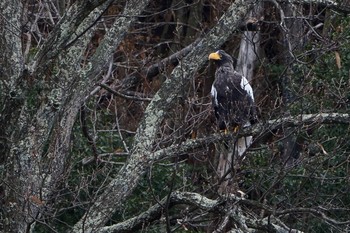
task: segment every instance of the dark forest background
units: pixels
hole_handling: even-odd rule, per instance
[[[274,0],[258,1],[168,0],[164,1],[60,0],[3,0],[0,4],[0,207],[0,231],[7,232],[344,232],[350,231],[350,127],[350,16],[350,3],[346,1],[282,1]],[[218,131],[210,100],[210,89],[214,78],[215,66],[207,61],[209,53],[222,49],[237,59],[236,69],[247,77],[254,90],[259,119],[256,125],[241,132],[242,135],[253,135],[254,142],[245,154],[245,159],[234,165],[230,171],[234,191],[219,193],[218,188],[223,181],[217,171],[220,147],[235,138],[235,134],[224,135]]]

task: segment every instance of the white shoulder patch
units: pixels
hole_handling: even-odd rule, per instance
[[[247,79],[243,76],[242,75],[240,86],[241,84],[241,88],[247,92],[248,94],[252,99],[254,101],[253,89],[252,88]]]
[[[217,91],[215,87],[214,86],[213,84],[211,90],[211,95],[214,100],[215,105],[218,105],[217,95]]]

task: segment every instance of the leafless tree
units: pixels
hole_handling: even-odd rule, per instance
[[[3,0],[0,4],[0,102],[0,159],[1,167],[0,197],[1,203],[0,230],[6,232],[62,232],[134,232],[140,229],[171,232],[185,230],[216,232],[287,232],[310,231],[306,225],[314,219],[334,230],[347,231],[350,221],[346,214],[350,203],[346,200],[348,176],[347,171],[349,146],[345,143],[349,137],[349,77],[341,73],[336,81],[330,77],[331,87],[318,81],[317,60],[334,53],[336,69],[341,70],[347,61],[340,49],[347,48],[339,38],[331,38],[332,33],[343,35],[343,22],[333,22],[335,18],[347,21],[350,9],[347,3],[332,1],[242,1],[169,1],[128,0],[120,2],[111,0],[43,1]],[[235,134],[222,135],[216,131],[208,94],[213,76],[207,61],[208,53],[221,48],[239,57],[237,69],[246,75],[255,88],[260,109],[260,121],[252,127]],[[224,145],[238,137],[252,135],[255,141],[238,167],[231,166],[226,170],[235,189],[223,194],[216,193],[224,177],[217,175],[218,144]],[[144,199],[137,210],[120,217],[133,197],[143,198],[137,192],[144,182],[152,199]],[[155,183],[163,179],[169,180],[164,193],[155,188]],[[162,168],[161,177],[154,179],[154,170]],[[277,75],[270,70],[278,65],[282,66]],[[205,170],[189,172],[197,166]],[[316,192],[315,184],[325,185]],[[317,95],[322,96],[322,103],[317,103]],[[271,76],[278,80],[273,83]]]

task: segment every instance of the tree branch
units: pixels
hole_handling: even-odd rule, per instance
[[[329,223],[333,224],[334,225],[346,225],[350,224],[350,220],[346,221],[338,221],[334,219],[327,216],[321,209],[317,208],[306,208],[301,207],[297,208],[294,208],[283,210],[273,212],[278,216],[285,215],[293,213],[308,213],[316,216],[324,220]]]
[[[341,113],[321,113],[317,114],[307,114],[299,116],[293,116],[269,121],[265,123],[261,123],[249,128],[242,130],[238,136],[249,135],[260,135],[269,133],[287,125],[291,127],[306,127],[317,124],[350,124],[350,115]],[[216,134],[203,138],[189,139],[179,145],[175,145],[156,151],[152,155],[152,160],[157,160],[162,158],[181,154],[200,148],[206,147],[208,144],[222,141],[238,135],[231,135]],[[115,225],[101,228],[98,232],[122,232],[128,229],[132,231],[136,229],[144,223],[153,221],[160,217],[162,209],[166,202],[166,197],[159,204],[155,205],[145,212],[136,217]],[[322,210],[311,208],[295,208],[277,211],[266,205],[255,201],[248,200],[233,196],[234,200],[246,205],[252,206],[256,208],[263,209],[268,213],[277,216],[282,216],[291,213],[306,213],[314,215],[334,225],[342,225],[349,224],[349,221],[338,221],[327,216]],[[178,193],[174,192],[171,197],[171,204],[188,204],[207,211],[217,211],[220,205],[225,206],[225,202],[214,201],[204,197],[196,193]],[[299,232],[295,230],[290,231],[290,229],[285,227],[278,219],[271,221],[271,219],[262,219],[258,220],[246,219],[248,228],[260,229],[264,229],[269,232]],[[219,214],[227,214],[225,210],[219,209]]]
[[[285,210],[276,210],[266,205],[259,202],[250,200],[231,194],[228,196],[223,196],[219,199],[215,200],[210,199],[197,193],[189,192],[177,192],[171,193],[170,197],[164,197],[161,201],[154,205],[144,212],[135,217],[129,219],[123,222],[109,226],[102,227],[95,232],[100,233],[105,233],[130,232],[140,229],[143,225],[148,224],[158,219],[162,216],[167,201],[169,201],[170,207],[181,204],[185,204],[206,211],[233,218],[234,221],[243,221],[247,223],[247,227],[243,232],[257,232],[254,230],[264,230],[267,232],[278,232],[283,233],[292,232],[296,233],[301,231],[288,227],[280,220],[275,216],[280,216],[293,213],[305,213],[313,215],[335,225],[343,225],[350,224],[350,221],[345,221],[341,222],[328,217],[322,210],[313,208],[293,208]],[[243,212],[240,211],[241,215],[237,215],[231,211],[233,207],[237,207],[242,205],[245,205],[256,208],[265,210],[270,216],[262,219],[245,216]]]
[[[350,124],[350,114],[340,113],[321,113],[317,114],[306,114],[298,116],[292,116],[278,119],[274,120],[270,120],[265,123],[260,123],[256,124],[251,127],[243,129],[237,134],[230,134],[226,135],[221,133],[217,133],[206,137],[194,139],[189,139],[180,144],[176,144],[156,151],[152,153],[152,159],[155,160],[161,159],[167,156],[169,157],[187,153],[196,149],[204,148],[208,146],[209,144],[224,141],[232,140],[232,137],[253,136],[259,138],[253,143],[258,143],[263,138],[280,128],[288,126],[289,127],[304,127],[308,128],[312,125],[325,124]]]
[[[117,96],[127,99],[139,101],[151,101],[152,99],[152,98],[141,96],[139,95],[142,93],[134,93],[131,96],[129,92],[123,93],[116,91],[109,87],[108,85],[102,83],[98,85],[103,88],[109,92]]]
[[[163,209],[167,202],[173,206],[177,204],[186,204],[194,206],[201,209],[209,211],[213,211],[217,208],[222,208],[218,206],[222,203],[217,200],[212,200],[201,195],[196,193],[184,192],[172,192],[168,200],[168,197],[163,198],[160,202],[156,204],[151,207],[146,211],[137,216],[120,223],[110,226],[103,227],[96,231],[98,233],[117,232],[130,231],[134,231],[140,228],[143,224],[148,223],[160,218],[162,214]]]
[[[239,24],[241,20],[252,6],[251,4],[247,4],[247,1],[240,0],[234,2],[227,11],[221,18],[218,23],[196,46],[180,63],[173,71],[170,78],[165,81],[148,106],[144,114],[144,119],[141,121],[134,139],[135,142],[131,151],[131,155],[128,161],[120,170],[117,176],[107,185],[105,190],[94,202],[90,209],[74,227],[74,231],[91,231],[96,227],[101,227],[110,217],[114,212],[132,192],[138,183],[141,176],[153,161],[152,151],[153,145],[157,138],[158,128],[168,111],[183,92],[183,89],[187,87],[195,72],[206,63],[209,52],[221,46]],[[140,6],[140,3],[135,4]]]
[[[163,59],[147,68],[146,74],[146,78],[149,79],[150,79],[155,76],[162,72],[166,66],[170,64],[173,65],[178,65],[179,61],[183,59],[191,50],[195,48],[196,44],[201,40],[199,39],[198,39],[192,43],[179,51],[173,54],[168,57]]]
[[[349,14],[350,12],[350,8],[347,2],[348,1],[343,1],[343,3],[337,3],[336,1],[330,0],[290,0],[291,3],[302,4],[310,5],[311,4],[315,4],[319,6],[329,7],[335,11],[346,14]]]
[[[21,35],[22,31],[21,19],[22,15],[23,7],[22,1],[16,0],[12,1],[0,1],[0,48],[1,52],[0,61],[0,74],[1,80],[0,87],[3,93],[6,89],[4,86],[6,80],[6,85],[11,89],[18,79],[22,73],[24,66],[24,61],[22,51]],[[1,92],[0,101],[4,94]]]
[[[105,3],[105,10],[114,0],[89,0],[87,1],[78,1],[74,3],[67,11],[63,17],[56,26],[53,32],[51,32],[49,37],[43,46],[43,48],[39,50],[32,68],[32,72],[36,75],[41,74],[41,71],[46,70],[57,56],[67,48],[68,43],[71,44],[72,36],[75,32],[76,33],[81,24],[92,11],[97,7]],[[81,31],[84,31],[92,25],[86,25],[88,26]],[[95,20],[92,22],[96,22],[96,18]]]
[[[285,227],[284,223],[272,216],[268,219],[258,219],[245,216],[244,213],[239,210],[237,215],[237,211],[232,211],[232,209],[239,208],[240,203],[245,204],[245,199],[234,195],[224,196],[217,200],[213,200],[194,192],[179,192],[178,191],[171,193],[170,198],[165,197],[158,203],[154,205],[144,212],[135,217],[129,219],[123,222],[109,226],[102,227],[95,232],[100,233],[108,233],[131,232],[141,228],[144,224],[148,224],[155,220],[159,219],[162,215],[163,208],[168,200],[171,208],[176,205],[185,204],[206,211],[219,214],[223,216],[226,216],[238,223],[235,229],[240,228],[246,232],[255,232],[255,229],[268,229],[268,232],[281,232],[285,233],[290,232],[297,232],[299,231]],[[248,223],[249,228],[247,227],[239,226],[242,221]]]
[[[121,86],[124,87],[128,87],[125,89],[128,89],[136,85],[141,79],[141,77],[145,77],[148,80],[152,80],[153,76],[154,77],[163,71],[167,66],[171,65],[175,66],[178,65],[181,60],[193,49],[194,49],[197,44],[200,40],[201,39],[197,39],[197,40],[193,42],[189,45],[173,54],[161,60],[156,62],[147,68],[146,69],[142,69],[142,71],[136,71],[128,75],[121,80]],[[140,75],[136,75],[140,73],[142,74]]]

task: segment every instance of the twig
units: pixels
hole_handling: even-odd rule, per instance
[[[268,219],[251,219],[244,215],[242,211],[238,214],[234,211],[232,211],[232,207],[239,209],[239,203],[247,204],[255,204],[255,202],[247,202],[243,199],[234,195],[227,196],[217,200],[210,199],[200,194],[192,192],[180,192],[176,191],[171,193],[170,198],[166,197],[164,198],[158,203],[154,205],[144,212],[135,217],[129,219],[125,221],[109,226],[102,227],[95,232],[100,233],[129,231],[134,231],[142,227],[145,223],[149,223],[158,219],[161,217],[163,209],[168,200],[172,206],[180,204],[187,205],[207,211],[226,216],[222,224],[219,228],[224,228],[231,217],[239,222],[243,220],[245,221],[249,220],[249,224],[241,226],[245,231],[256,229],[261,229],[261,227],[269,227],[269,229],[286,229],[285,223],[274,217],[274,224],[270,223]],[[287,228],[291,232],[300,232],[293,229]],[[255,207],[261,208],[263,207],[270,209],[265,206],[257,205]]]
[[[142,97],[136,96],[136,95],[140,95],[140,93],[134,93],[135,95],[129,95],[116,91],[111,88],[107,85],[103,83],[102,83],[98,85],[103,88],[109,92],[117,96],[119,96],[127,99],[139,101],[151,101],[152,99],[153,98],[146,97]],[[132,92],[127,92],[130,93]]]

